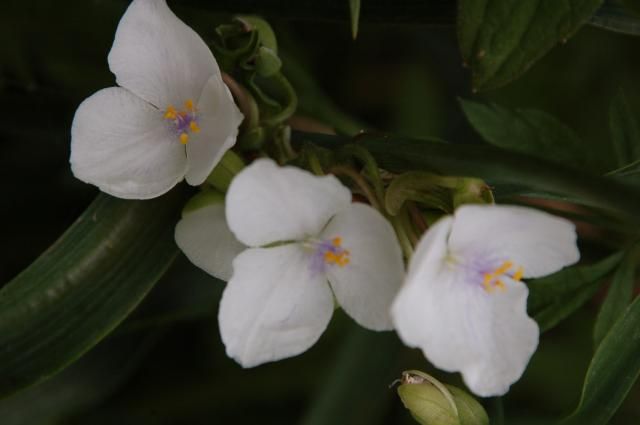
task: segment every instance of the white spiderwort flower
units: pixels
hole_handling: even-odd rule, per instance
[[[334,297],[344,310],[362,326],[375,330],[387,330],[392,328],[389,312],[390,305],[404,277],[404,268],[400,246],[391,225],[379,212],[367,205],[351,202],[351,192],[333,176],[318,177],[294,167],[279,167],[271,160],[259,159],[242,171],[232,182],[226,197],[226,216],[229,227],[239,241],[248,246],[233,262],[233,274],[226,287],[220,303],[219,318],[220,331],[228,355],[246,368],[300,354],[314,344],[328,325],[334,309]]]
[[[73,122],[70,160],[73,173],[79,179],[97,186],[103,191],[121,198],[146,199],[162,195],[184,178],[192,185],[201,184],[225,152],[234,144],[242,117],[221,77],[219,68],[210,50],[199,36],[172,13],[164,0],[133,0],[120,22],[107,60],[119,86],[103,89],[86,99],[77,110]]]
[[[405,283],[393,304],[391,312],[394,324],[402,340],[409,346],[421,348],[427,359],[437,367],[450,372],[460,371],[468,387],[479,396],[494,396],[506,393],[510,385],[519,379],[538,344],[539,330],[537,324],[527,315],[526,304],[528,290],[521,278],[545,276],[579,260],[574,224],[570,222],[533,209],[513,206],[469,205],[456,210],[455,215],[443,218],[431,227],[419,243],[410,263]]]

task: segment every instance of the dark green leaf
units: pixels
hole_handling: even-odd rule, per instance
[[[640,160],[640,124],[638,121],[637,114],[634,114],[623,92],[621,90],[613,100],[610,107],[610,128],[614,150],[616,155],[617,164],[620,168],[628,165],[637,160]]]
[[[593,14],[604,0],[531,0],[527,1],[515,0],[459,0],[458,33],[461,52],[464,60],[472,69],[473,88],[484,90],[503,86],[521,75],[554,46],[572,36]]]
[[[594,329],[594,341],[596,346],[601,342],[608,332],[630,303],[632,299],[636,267],[634,255],[628,252],[625,257],[614,274],[608,293],[602,305],[598,315]]]
[[[567,165],[598,171],[606,169],[607,164],[598,165],[575,132],[552,116],[541,111],[533,110],[511,110],[495,104],[486,105],[476,102],[461,100],[461,105],[467,118],[476,131],[488,142],[502,148],[523,153]]]
[[[148,201],[128,201],[101,195],[58,241],[29,267],[0,291],[0,394],[8,394],[49,377],[75,360],[108,334],[134,309],[169,266],[178,252],[173,240],[173,229],[185,196],[179,191],[175,190],[166,196]]]
[[[574,413],[563,421],[562,425],[606,425],[620,405],[635,382],[640,372],[640,335],[638,331],[640,327],[640,298],[637,298],[629,307],[621,318],[616,322],[597,349],[586,375],[580,402]]]
[[[595,264],[586,266],[576,266],[567,268],[550,276],[529,282],[530,294],[528,301],[528,310],[540,327],[542,332],[549,330],[573,313],[595,295],[604,279],[613,269],[619,263],[622,253],[616,253]]]

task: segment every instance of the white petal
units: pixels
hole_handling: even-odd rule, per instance
[[[183,146],[173,137],[162,119],[162,115],[158,110],[125,89],[114,87],[101,90],[88,98],[78,107],[73,122],[71,132],[71,153],[70,160],[73,173],[79,179],[98,186],[102,191],[121,198],[134,199],[146,199],[158,196],[166,192],[184,177],[186,166],[186,157]]]
[[[453,229],[451,233],[449,245],[453,253],[468,258],[479,253],[488,253],[500,260],[509,260],[524,268],[524,277],[537,277],[547,275],[578,261],[579,253],[576,243],[575,226],[570,221],[530,208],[515,206],[469,205],[456,209]]]
[[[407,345],[421,348],[425,355],[436,367],[451,372],[460,371],[468,387],[476,394],[484,397],[501,395],[507,392],[510,385],[520,378],[538,342],[538,326],[526,313],[526,300],[528,291],[525,285],[508,278],[503,278],[506,288],[487,292],[479,282],[470,282],[465,279],[469,275],[450,261],[445,250],[448,222],[436,225],[421,242],[411,261],[408,280],[392,306],[392,315],[399,335]]]
[[[108,57],[110,69],[116,75],[117,83],[159,108],[163,110],[171,104],[179,108],[188,98],[196,102],[206,83],[212,75],[221,73],[210,50],[199,36],[176,16],[168,7],[165,0],[134,0],[121,19],[116,32],[114,43]]]
[[[177,224],[175,230],[175,239],[178,246],[189,259],[194,264],[213,276],[224,281],[228,281],[232,274],[232,260],[243,251],[246,247],[236,240],[226,224],[224,203],[220,203],[200,208],[185,215]]]
[[[392,321],[396,330],[401,338],[408,346],[415,347],[424,345],[424,338],[427,326],[437,326],[439,322],[433,323],[428,323],[421,316],[426,313],[423,306],[430,300],[425,300],[426,291],[427,283],[436,279],[439,275],[447,255],[447,241],[452,223],[452,217],[445,217],[434,224],[422,238],[418,244],[409,264],[407,276],[404,283],[392,305],[391,310]]]
[[[333,217],[322,234],[321,239],[332,239],[339,236],[342,240],[342,247],[350,252],[349,263],[343,267],[336,265],[327,265],[327,274],[337,300],[344,310],[362,326],[375,330],[388,330],[392,328],[389,312],[391,304],[401,285],[404,275],[404,266],[401,249],[392,226],[379,212],[367,205],[355,203],[348,208],[340,212]]]
[[[207,83],[197,104],[199,133],[192,133],[187,146],[188,168],[186,176],[187,182],[192,185],[202,184],[220,160],[226,151],[235,144],[239,126],[242,121],[243,116],[235,104],[231,94],[219,75],[214,75]]]
[[[350,205],[351,192],[333,176],[317,177],[306,171],[293,167],[279,167],[271,159],[259,159],[239,173],[231,183],[227,196],[227,220],[232,231],[240,241],[250,246],[259,246],[278,241],[298,240],[317,235],[333,215]]]
[[[289,244],[280,247],[247,249],[233,261],[234,273],[223,294],[218,317],[221,335],[228,356],[233,358],[245,368],[297,355],[307,350],[317,341],[329,322],[333,311],[333,297],[323,274],[310,274],[308,256],[298,244]]]

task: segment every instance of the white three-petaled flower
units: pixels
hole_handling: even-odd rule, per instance
[[[271,160],[261,158],[241,172],[232,182],[226,197],[226,216],[229,227],[238,240],[248,247],[233,260],[233,273],[224,291],[219,310],[219,327],[228,354],[246,368],[302,353],[315,343],[327,326],[334,310],[334,297],[343,309],[362,326],[375,330],[392,329],[389,308],[405,274],[401,251],[392,227],[382,215],[368,205],[351,202],[351,192],[333,176],[318,177],[294,167],[279,167]],[[237,249],[237,242],[230,240],[228,233],[220,224],[218,207],[212,206],[186,214],[176,229],[176,239],[189,258],[209,273],[222,277],[229,252]],[[224,252],[211,252],[219,240],[229,248]],[[209,251],[205,247],[207,237],[209,241]]]
[[[522,374],[538,343],[539,330],[537,324],[527,315],[526,306],[528,290],[521,278],[545,276],[579,260],[574,224],[568,221],[533,209],[511,206],[462,206],[453,215],[442,219],[435,224],[420,241],[410,263],[406,282],[392,306],[393,321],[402,340],[409,346],[421,348],[425,355],[436,367],[450,372],[460,371],[468,387],[479,396],[503,395]]]
[[[197,34],[174,15],[163,0],[134,0],[120,21],[108,59],[109,65],[120,87],[111,87],[99,91],[84,101],[78,108],[73,123],[70,161],[74,175],[81,180],[96,185],[103,191],[122,198],[147,199],[163,194],[184,178],[192,185],[201,184],[226,151],[234,144],[242,117],[221,77],[217,63],[205,43]]]

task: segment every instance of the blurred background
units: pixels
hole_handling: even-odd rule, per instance
[[[225,356],[216,323],[217,305],[224,284],[195,268],[181,256],[136,312],[110,336],[79,361],[49,381],[0,401],[0,422],[4,425],[33,424],[314,424],[414,424],[389,384],[405,369],[422,369],[461,387],[458,376],[436,373],[417,351],[403,348],[394,333],[372,333],[358,327],[339,311],[318,344],[302,356],[245,371]],[[611,97],[622,87],[631,103],[640,106],[640,39],[587,26],[573,38],[554,49],[519,80],[502,89],[474,95],[458,51],[452,5],[436,8],[434,18],[362,20],[357,40],[351,39],[347,1],[330,19],[314,20],[273,11],[265,16],[275,29],[287,67],[287,56],[302,64],[338,107],[368,127],[416,137],[436,137],[455,142],[472,142],[478,139],[459,109],[458,98],[485,100],[513,107],[538,109],[551,113],[576,131],[593,154],[613,160],[608,135],[608,110]],[[9,1],[0,6],[0,200],[0,285],[16,276],[64,232],[97,195],[97,189],[74,179],[68,165],[71,120],[80,101],[99,89],[116,84],[106,60],[118,22],[129,2],[123,0]],[[502,401],[485,400],[489,414],[503,402],[508,424],[523,425],[544,418],[556,418],[573,410],[579,398],[582,380],[593,351],[591,334],[598,303],[597,298],[545,336],[525,375]],[[169,6],[207,41],[217,24],[227,21],[234,2],[176,1],[169,1]],[[611,423],[619,425],[640,424],[640,388],[636,388]],[[241,1],[242,12],[251,11],[251,2]]]

